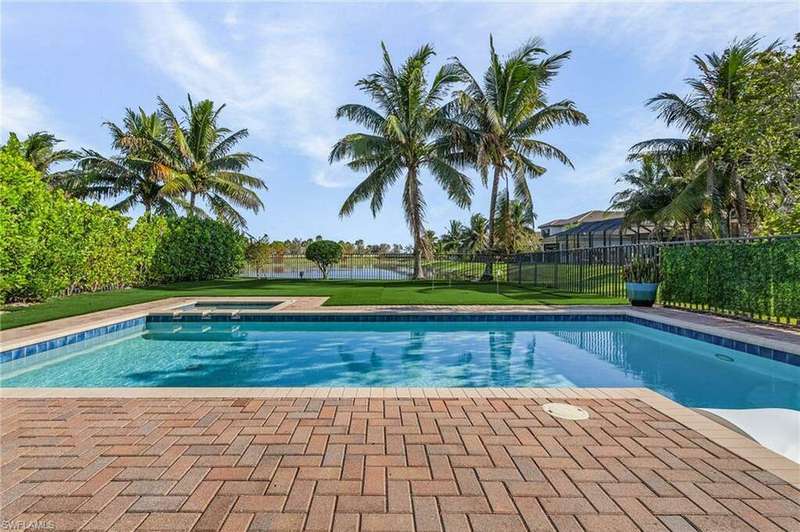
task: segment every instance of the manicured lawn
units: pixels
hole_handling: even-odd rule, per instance
[[[330,296],[326,305],[404,305],[481,304],[546,304],[551,305],[604,304],[624,304],[622,299],[568,293],[545,289],[520,287],[513,284],[500,284],[498,294],[496,284],[460,283],[440,283],[401,281],[380,282],[320,281],[230,279],[193,283],[182,283],[161,287],[128,289],[119,291],[83,294],[55,299],[29,306],[9,309],[0,316],[0,328],[6,329],[71,316],[177,296]]]

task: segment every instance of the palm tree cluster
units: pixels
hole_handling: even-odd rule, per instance
[[[504,59],[497,54],[490,36],[490,63],[480,84],[457,57],[442,66],[429,81],[425,71],[435,53],[430,45],[424,45],[396,69],[383,43],[383,66],[379,71],[357,82],[356,86],[369,96],[376,108],[358,104],[344,105],[337,110],[337,118],[348,118],[368,131],[346,135],[334,145],[330,155],[330,163],[345,160],[349,169],[368,172],[342,205],[340,216],[350,215],[358,203],[369,200],[373,216],[381,209],[388,188],[401,179],[403,187],[402,207],[414,242],[414,277],[423,277],[421,260],[432,245],[425,232],[425,202],[422,190],[422,172],[427,171],[459,207],[470,207],[473,190],[471,180],[464,172],[468,167],[476,170],[487,187],[491,170],[489,218],[473,215],[464,249],[478,249],[494,253],[500,251],[497,240],[502,232],[498,226],[498,200],[502,197],[508,216],[533,221],[533,201],[527,180],[542,175],[546,170],[533,159],[546,157],[571,166],[569,158],[559,149],[537,138],[542,133],[557,126],[587,124],[588,120],[569,99],[549,104],[544,91],[571,53],[549,55],[538,40],[531,40]],[[490,260],[484,277],[491,278]]]
[[[112,209],[127,213],[138,205],[143,208],[145,217],[156,215],[175,216],[180,210],[190,216],[211,216],[242,229],[247,225],[240,209],[257,212],[264,206],[256,191],[267,188],[263,180],[245,173],[249,164],[260,159],[251,153],[235,151],[236,145],[249,135],[246,129],[232,131],[219,124],[219,116],[225,105],[215,106],[211,100],[203,100],[196,103],[188,96],[188,106],[180,108],[180,114],[176,114],[164,100],[158,97],[158,112],[148,113],[141,108],[137,110],[126,109],[121,125],[111,122],[104,122],[110,133],[115,154],[107,156],[90,149],[75,151],[55,149],[60,140],[42,131],[31,135],[22,143],[25,157],[40,171],[51,186],[62,189],[69,195],[83,199],[115,199]],[[52,165],[74,161],[75,167],[68,170],[51,172]]]
[[[688,238],[699,235],[725,238],[735,231],[747,237],[752,231],[746,201],[746,185],[737,172],[737,161],[719,154],[720,141],[713,129],[720,105],[736,104],[741,80],[746,68],[755,61],[759,53],[759,37],[751,36],[741,40],[735,40],[720,54],[695,55],[692,60],[700,75],[685,80],[690,90],[686,96],[664,91],[646,102],[666,125],[677,128],[685,137],[649,139],[631,146],[629,159],[640,163],[640,167],[623,175],[621,180],[632,185],[611,199],[615,207],[624,209],[629,223],[648,221],[676,232],[683,230]],[[763,51],[769,51],[780,43],[774,42]]]
[[[495,248],[497,252],[508,254],[536,249],[539,244],[539,238],[534,229],[535,214],[526,207],[522,201],[507,198],[503,196],[499,200],[494,218],[497,222]],[[444,253],[464,253],[485,255],[491,250],[489,242],[489,219],[480,213],[476,213],[471,216],[467,225],[457,220],[451,220],[445,232],[435,240],[438,245],[437,250]]]

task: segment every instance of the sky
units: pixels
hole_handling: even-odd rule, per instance
[[[751,34],[788,41],[800,30],[799,2],[496,2],[323,2],[187,2],[181,3],[113,2],[40,3],[3,1],[0,5],[0,134],[49,130],[74,148],[88,147],[110,155],[110,137],[103,121],[120,121],[126,107],[155,111],[157,95],[176,108],[185,103],[187,93],[225,105],[220,124],[232,129],[247,128],[251,134],[239,147],[261,157],[248,171],[264,179],[270,189],[261,193],[264,210],[246,215],[249,234],[276,239],[322,235],[326,238],[405,243],[410,241],[402,213],[400,185],[385,198],[384,208],[374,219],[366,203],[351,216],[340,220],[339,207],[362,177],[340,164],[328,165],[329,149],[340,136],[360,130],[356,124],[335,120],[335,107],[347,103],[371,103],[355,86],[356,81],[380,68],[380,41],[385,42],[396,64],[424,43],[431,43],[437,52],[430,73],[456,55],[479,77],[488,62],[488,40],[492,33],[498,53],[507,54],[533,36],[541,37],[551,54],[571,49],[572,55],[548,90],[549,101],[571,98],[590,119],[589,126],[558,128],[541,137],[564,150],[574,162],[574,170],[554,161],[537,161],[549,170],[531,184],[538,224],[591,209],[607,209],[619,175],[632,166],[625,160],[628,148],[637,141],[673,133],[665,129],[643,103],[661,91],[686,92],[683,79],[694,74],[691,56],[721,50],[733,39]],[[423,176],[423,192],[427,202],[426,226],[442,233],[451,218],[466,221],[471,213],[452,204],[429,176]],[[488,194],[473,171],[476,184],[472,213],[488,211]]]

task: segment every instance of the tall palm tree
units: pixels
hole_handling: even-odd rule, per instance
[[[174,172],[184,176],[187,182],[186,189],[189,199],[185,206],[190,215],[208,215],[198,204],[198,200],[203,200],[216,218],[237,227],[246,227],[246,221],[237,209],[243,208],[257,213],[264,206],[256,191],[267,188],[262,179],[244,173],[251,162],[261,159],[249,152],[233,152],[236,145],[248,136],[248,129],[241,129],[234,132],[218,125],[218,118],[225,105],[216,108],[212,100],[203,100],[195,104],[188,95],[188,107],[181,107],[182,118],[178,117],[163,99],[158,98],[159,115],[166,128],[166,140],[151,139],[151,144],[164,164]]]
[[[499,58],[490,35],[489,47],[490,60],[481,85],[458,58],[454,58],[452,67],[466,85],[464,89],[456,92],[455,99],[449,110],[454,118],[463,126],[455,136],[459,144],[467,147],[473,163],[480,172],[484,185],[488,185],[489,170],[493,170],[490,191],[489,221],[489,249],[494,250],[496,237],[495,213],[501,181],[505,181],[505,188],[508,193],[513,187],[514,195],[524,206],[532,211],[532,197],[527,181],[542,175],[547,170],[532,160],[539,157],[556,160],[568,166],[574,167],[567,155],[558,148],[537,138],[541,134],[559,125],[574,125],[589,124],[586,115],[578,110],[572,100],[563,100],[549,104],[544,90],[570,56],[571,51],[549,56],[539,39],[532,39],[504,59]],[[483,279],[492,279],[492,265],[489,260]]]
[[[720,54],[695,55],[692,60],[699,71],[699,77],[685,79],[690,89],[689,95],[682,97],[674,93],[663,92],[647,101],[647,106],[655,110],[667,126],[676,126],[687,138],[660,138],[643,141],[632,146],[630,156],[635,158],[642,154],[652,154],[664,157],[691,157],[695,162],[695,177],[671,205],[671,209],[686,216],[697,209],[699,204],[707,202],[712,215],[713,231],[719,235],[727,237],[727,228],[722,219],[722,211],[726,209],[732,194],[740,231],[746,235],[750,232],[744,184],[736,172],[736,162],[717,158],[714,153],[719,141],[711,130],[716,116],[715,109],[721,101],[732,104],[737,100],[739,81],[744,73],[744,68],[754,61],[758,53],[759,38],[754,35],[741,40],[735,40]],[[778,45],[777,41],[767,47],[767,51]]]
[[[512,199],[506,194],[502,196],[498,202],[496,215],[497,223],[496,229],[497,245],[500,250],[505,253],[513,253],[525,250],[531,250],[536,243],[536,235],[534,230],[535,214],[520,201]]]
[[[414,278],[424,278],[421,262],[424,244],[425,201],[422,190],[421,173],[426,169],[459,207],[469,207],[473,188],[469,178],[457,169],[466,162],[464,155],[453,147],[448,131],[449,123],[444,114],[441,103],[452,83],[458,81],[458,77],[451,66],[441,67],[429,84],[425,71],[434,51],[430,45],[425,45],[409,57],[400,68],[396,69],[383,42],[383,65],[381,70],[357,82],[356,86],[368,95],[376,105],[376,109],[361,104],[350,104],[339,107],[336,114],[337,118],[347,118],[366,128],[370,132],[349,134],[338,141],[333,147],[329,158],[331,163],[346,159],[348,168],[369,173],[345,200],[340,210],[340,216],[349,216],[359,202],[369,200],[373,216],[381,209],[386,190],[402,177],[403,181],[402,207],[414,244]]]
[[[124,197],[110,208],[128,213],[135,205],[143,205],[145,218],[149,218],[151,213],[170,216],[177,214],[176,205],[183,205],[182,194],[189,186],[185,177],[173,171],[159,159],[159,153],[152,142],[166,143],[166,126],[156,113],[149,114],[140,108],[138,112],[127,108],[121,127],[112,122],[105,122],[112,135],[113,147],[120,153],[107,158],[96,151],[85,149],[80,155],[78,166],[84,176],[85,185],[81,195],[85,197],[110,198]]]

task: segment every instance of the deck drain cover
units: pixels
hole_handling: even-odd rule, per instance
[[[576,406],[564,403],[549,403],[542,406],[543,410],[554,417],[571,420],[583,420],[589,418],[589,413],[585,410]]]

